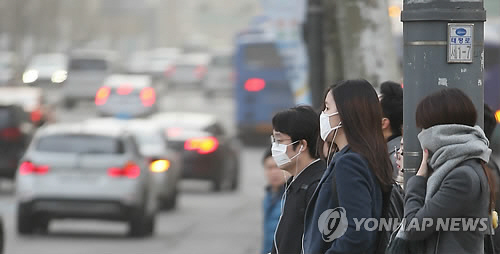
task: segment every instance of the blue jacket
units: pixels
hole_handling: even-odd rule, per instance
[[[361,230],[356,231],[356,225],[353,219],[370,218],[374,218],[379,219],[382,212],[382,192],[377,179],[370,168],[366,159],[359,154],[354,152],[347,146],[336,154],[324,174],[307,208],[305,218],[305,228],[303,240],[303,254],[324,254],[322,253],[335,254],[345,253],[352,254],[371,254],[375,252],[377,231],[367,231],[362,225]],[[318,223],[320,216],[325,210],[337,208],[342,206],[346,212],[347,221],[348,225],[347,230],[342,236],[330,242],[323,241],[323,233],[319,231],[319,227]],[[333,195],[332,189],[336,186],[337,191],[337,195]],[[333,174],[335,174],[336,184],[334,184]]]
[[[281,214],[281,210],[283,202],[282,197],[284,193],[285,188],[283,186],[278,193],[273,193],[270,188],[267,188],[265,196],[263,202],[264,220],[262,253],[265,254],[271,252],[273,244],[274,236],[275,231]]]

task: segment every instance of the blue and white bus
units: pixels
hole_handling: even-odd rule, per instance
[[[284,109],[292,107],[295,103],[293,93],[287,75],[287,70],[282,57],[279,52],[276,42],[270,35],[260,31],[243,32],[237,35],[235,41],[235,52],[234,57],[235,79],[236,121],[239,136],[245,141],[256,136],[270,135],[272,131],[272,126],[271,121],[274,114]]]

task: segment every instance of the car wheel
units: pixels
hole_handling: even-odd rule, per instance
[[[230,190],[232,191],[236,191],[238,189],[239,185],[239,169],[237,165],[233,173],[233,178],[231,184]]]
[[[41,234],[48,234],[49,230],[50,219],[42,219],[37,223],[36,228],[37,232]]]
[[[0,254],[3,254],[4,252],[4,244],[5,240],[4,231],[4,224],[2,219],[0,217]]]
[[[204,94],[205,98],[209,99],[213,99],[215,96],[215,91],[210,89],[206,90],[205,90]]]
[[[20,205],[19,207],[18,205],[17,218],[17,230],[19,234],[24,235],[34,234],[34,229],[31,217],[27,209]]]
[[[213,181],[213,186],[212,188],[214,192],[219,192],[230,188],[232,183],[233,179],[230,173],[226,172],[228,170],[220,169],[217,173],[217,174]],[[226,165],[222,166],[225,167]]]
[[[212,189],[214,192],[218,192],[222,191],[222,189],[224,181],[224,176],[219,174],[218,175],[218,176],[213,179],[212,182]]]
[[[221,181],[217,180],[214,180],[212,187],[212,189],[214,192],[218,192],[222,191]]]
[[[155,221],[156,219],[154,215],[150,216],[149,216],[146,222],[146,227],[145,236],[152,236],[154,234],[155,228]]]
[[[130,219],[129,224],[129,236],[134,237],[144,237],[153,235],[154,231],[155,218],[154,214],[149,216],[145,214],[145,210],[137,213],[136,212],[135,216]]]
[[[65,99],[64,102],[64,108],[69,109],[71,109],[75,107],[76,102],[73,100],[69,99]]]
[[[178,88],[176,83],[172,82],[168,82],[167,89],[168,91],[172,91],[177,89]]]
[[[161,210],[172,210],[176,207],[177,203],[178,190],[176,189],[172,195],[170,197],[160,200],[160,206]]]

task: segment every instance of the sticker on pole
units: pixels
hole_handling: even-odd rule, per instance
[[[452,23],[448,23],[448,63],[472,63],[473,49],[473,38],[474,24]]]

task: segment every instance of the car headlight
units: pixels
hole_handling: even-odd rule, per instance
[[[55,72],[54,72],[51,78],[51,81],[54,83],[60,83],[64,82],[67,78],[67,71],[63,70],[59,70]]]
[[[39,73],[37,70],[27,70],[23,75],[23,83],[27,84],[35,82],[38,79]]]

